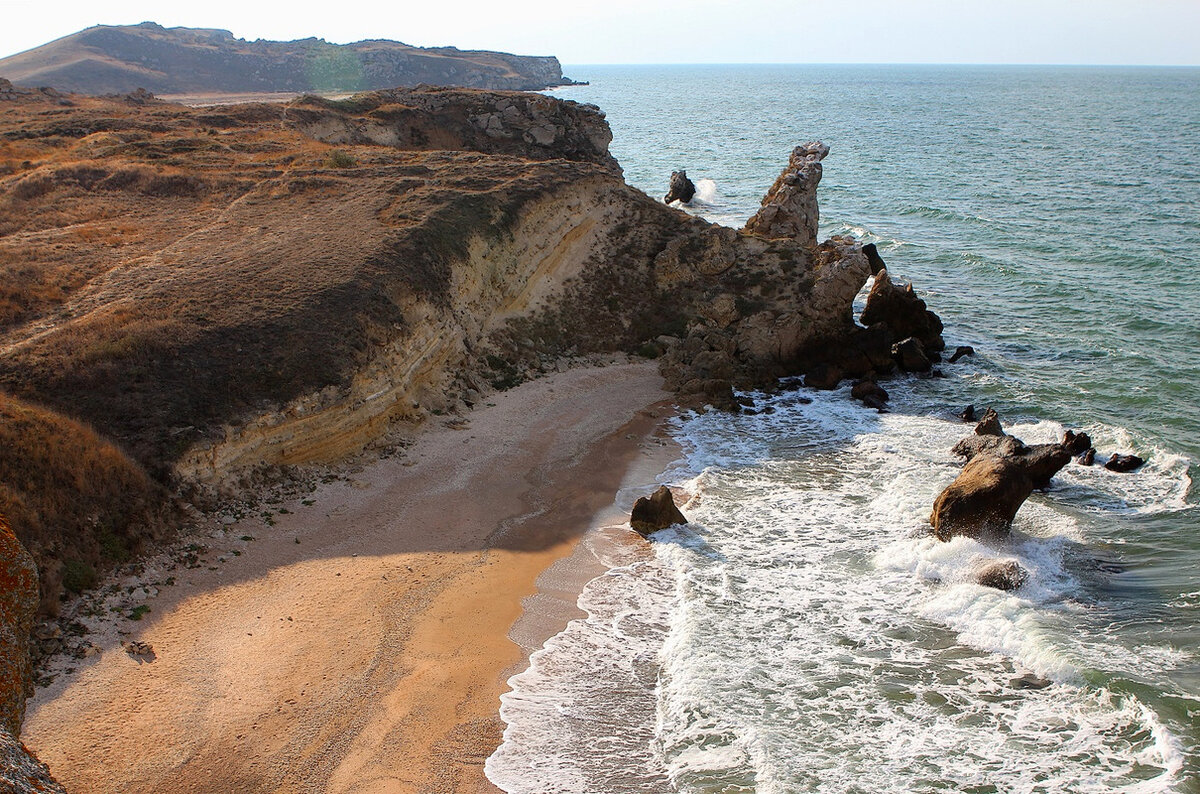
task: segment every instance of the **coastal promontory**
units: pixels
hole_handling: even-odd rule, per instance
[[[122,94],[141,88],[159,95],[194,95],[351,92],[422,84],[510,90],[536,90],[572,83],[563,76],[558,59],[552,56],[526,56],[449,47],[421,48],[389,40],[366,40],[340,46],[315,37],[293,41],[243,40],[226,30],[171,27],[146,22],[136,25],[98,25],[0,60],[0,75],[18,85],[52,87],[61,91],[95,95]]]

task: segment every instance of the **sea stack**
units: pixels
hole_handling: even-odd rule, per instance
[[[978,433],[963,439],[951,451],[967,460],[962,472],[935,500],[930,520],[934,533],[939,540],[947,541],[956,536],[995,538],[1007,537],[1016,513],[1033,490],[1048,488],[1050,478],[1071,461],[1071,453],[1061,444],[1043,444],[1028,446],[1015,437],[1002,434],[998,418],[991,414],[985,420],[989,429],[1000,433]]]
[[[687,176],[686,171],[680,170],[672,173],[670,180],[668,193],[664,197],[664,203],[670,204],[676,200],[684,204],[689,204],[695,196],[696,190],[694,183]]]

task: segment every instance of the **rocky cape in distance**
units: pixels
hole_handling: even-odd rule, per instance
[[[0,76],[22,86],[48,86],[61,91],[92,95],[123,94],[140,88],[161,95],[197,95],[291,93],[343,93],[423,84],[505,90],[537,90],[574,83],[563,76],[558,59],[551,56],[525,56],[489,51],[461,50],[452,47],[420,48],[389,40],[367,40],[338,46],[314,37],[295,41],[244,40],[223,29],[166,28],[151,21],[131,26],[94,26],[27,51],[0,59]]]

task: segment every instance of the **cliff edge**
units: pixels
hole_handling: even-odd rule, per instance
[[[488,393],[592,354],[618,351],[660,356],[668,384],[685,400],[731,406],[734,387],[761,385],[837,358],[848,376],[891,367],[890,338],[854,324],[851,303],[872,272],[860,245],[849,237],[816,243],[813,160],[820,143],[799,148],[784,172],[768,225],[739,230],[716,226],[665,205],[626,185],[607,147],[612,136],[599,109],[534,94],[419,88],[367,93],[340,102],[307,97],[288,103],[189,108],[136,95],[99,99],[9,88],[0,93],[0,389],[12,397],[0,423],[30,436],[68,437],[92,452],[63,459],[101,461],[119,477],[76,476],[49,481],[58,506],[117,502],[131,509],[98,521],[88,509],[65,510],[49,536],[23,518],[13,524],[43,570],[43,609],[52,609],[66,571],[101,571],[115,560],[105,549],[135,554],[140,539],[154,536],[154,504],[169,490],[192,500],[228,487],[256,467],[336,461],[381,437],[391,425],[462,409]]]

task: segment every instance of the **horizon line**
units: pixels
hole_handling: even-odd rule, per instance
[[[626,66],[664,67],[669,66],[935,66],[954,66],[991,67],[995,66],[1016,67],[1058,67],[1081,68],[1108,67],[1131,68],[1163,68],[1200,69],[1200,63],[1190,64],[1162,63],[1103,63],[1081,62],[974,62],[928,61],[862,62],[794,62],[714,61],[710,62],[562,62],[563,67]]]

